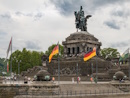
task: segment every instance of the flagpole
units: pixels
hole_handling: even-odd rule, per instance
[[[60,84],[60,64],[59,57],[59,53],[58,54],[58,84]],[[59,42],[58,43],[58,47],[59,49],[58,49],[60,53],[60,51]]]
[[[129,47],[128,49],[128,53],[129,65],[129,82],[130,80],[130,60],[129,51]]]
[[[11,38],[11,76],[12,74],[12,36]]]
[[[98,81],[98,77],[97,72],[98,74],[98,69],[97,58],[98,56],[96,54],[96,84]]]
[[[97,76],[98,71],[98,67],[97,60],[98,56],[97,55],[97,46],[96,49],[96,84],[98,81],[98,74]]]
[[[92,72],[91,76],[93,77],[93,63],[91,63]]]
[[[11,74],[12,72],[12,41],[11,43]]]

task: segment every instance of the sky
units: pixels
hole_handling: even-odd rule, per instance
[[[72,33],[76,32],[74,11],[79,11],[80,7],[81,6],[82,6],[85,13],[85,15],[92,15],[92,17],[88,19],[87,24],[87,28],[89,33],[92,34],[102,42],[102,44],[101,49],[110,47],[118,49],[118,51],[122,54],[128,47],[129,49],[130,41],[130,0],[0,0],[0,57],[1,57],[5,58],[7,50],[11,37],[13,38],[12,44],[13,46],[13,52],[16,50],[23,50],[21,49],[25,48],[28,50],[42,51],[45,52],[48,48],[50,46],[53,44],[57,44],[58,40],[62,45],[62,41],[65,41],[65,38],[69,36]]]

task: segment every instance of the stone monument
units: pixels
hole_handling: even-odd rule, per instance
[[[98,78],[98,80],[110,80],[112,79],[115,72],[121,70],[116,67],[112,65],[115,65],[110,61],[105,60],[101,58],[99,51],[100,53],[100,48],[102,44],[96,37],[88,32],[87,27],[87,18],[88,20],[90,16],[91,18],[91,15],[87,15],[85,18],[84,12],[82,6],[81,6],[79,11],[78,12],[76,11],[74,12],[75,18],[75,22],[77,31],[73,33],[72,33],[62,42],[63,46],[64,52],[63,56],[60,59],[60,70],[61,80],[62,80],[66,81],[67,79],[69,80],[71,76],[74,77],[81,76],[83,81],[84,80],[86,80],[86,77],[91,76]],[[52,62],[47,64],[48,70],[49,73],[54,76],[58,76],[58,60],[54,59],[53,58]],[[96,56],[92,58],[86,62],[83,61],[84,54],[88,52],[92,49],[94,49],[92,48],[96,47],[97,56]],[[98,67],[98,71],[97,73],[97,69]],[[85,77],[84,79],[82,78],[84,77]]]
[[[83,9],[81,5],[80,10],[81,11],[76,12],[76,11],[74,12],[75,16],[75,25],[76,23],[77,32],[72,33],[71,35],[70,33],[70,36],[66,38],[66,40],[62,42],[62,43],[64,47],[64,55],[65,57],[78,56],[82,56],[89,51],[95,47],[97,48],[97,52],[99,55],[100,47],[102,44],[102,43],[98,41],[98,39],[93,36],[95,35],[90,34],[87,30],[87,25],[86,27],[87,22],[86,24],[88,18],[92,16],[90,15],[86,15],[88,16],[84,17],[84,11],[81,9]],[[82,31],[78,32],[78,30],[79,29]]]
[[[91,15],[87,15],[85,18],[84,12],[82,6],[81,6],[79,11],[77,13],[76,11],[74,12],[75,18],[75,22],[77,31],[73,33],[72,33],[62,42],[64,50],[63,58],[62,56],[60,59],[60,72],[61,76],[64,76],[64,80],[66,80],[67,80],[69,76],[79,76],[77,75],[84,76],[91,75],[96,72],[96,64],[95,60],[99,61],[98,62],[97,64],[99,65],[99,72],[104,74],[103,72],[104,72],[112,66],[111,63],[104,60],[98,57],[95,57],[90,60],[86,62],[83,61],[84,54],[88,52],[95,47],[97,48],[97,54],[99,54],[100,48],[102,44],[96,37],[88,32],[87,27],[87,19],[92,16]],[[47,64],[48,70],[48,72],[52,74],[53,75],[57,76],[58,74],[58,64],[57,60],[54,60],[53,58],[52,62]],[[91,70],[92,66],[91,66],[93,63],[93,71]],[[108,76],[105,78],[109,78],[109,75],[106,74]],[[66,75],[66,79],[65,78]],[[62,77],[61,78],[62,80]],[[82,79],[83,81],[83,78]]]
[[[81,76],[83,81],[84,79],[86,82],[86,77],[92,76],[98,78],[98,80],[111,80],[115,74],[115,77],[121,76],[124,77],[124,74],[128,75],[128,66],[120,66],[120,69],[118,66],[114,66],[114,64],[110,61],[105,60],[101,58],[99,54],[102,43],[93,35],[88,32],[87,27],[87,19],[92,16],[91,15],[87,15],[85,18],[84,12],[82,6],[80,7],[80,11],[76,12],[76,11],[74,12],[75,18],[75,22],[77,31],[73,33],[72,33],[62,42],[64,50],[64,52],[63,56],[60,57],[60,62],[59,60],[60,66],[60,79],[64,81],[72,80],[71,79],[71,77],[76,79],[77,76]],[[43,55],[42,58],[43,64],[42,69],[44,69],[45,70],[41,70],[41,68],[37,67],[39,68],[28,69],[27,73],[23,72],[23,76],[25,74],[32,75],[33,73],[33,75],[37,73],[38,80],[44,80],[46,75],[47,75],[47,78],[50,75],[55,77],[56,81],[57,80],[58,72],[58,60],[53,58],[51,62],[52,63],[48,63],[48,57],[45,55]],[[96,56],[92,58],[86,62],[83,61],[84,54],[88,52],[93,48],[96,47],[97,56]],[[120,73],[122,72],[116,73],[116,72],[120,71],[123,71],[124,73],[125,74]],[[90,80],[90,78],[87,79]],[[80,31],[77,30],[79,29]],[[97,71],[98,68],[98,73]]]

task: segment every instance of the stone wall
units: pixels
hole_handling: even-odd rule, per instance
[[[0,98],[14,98],[14,96],[21,95],[33,95],[31,94],[39,95],[40,93],[44,95],[48,94],[47,95],[60,91],[59,90],[59,86],[57,85],[44,82],[43,81],[41,85],[41,83],[29,84],[30,85],[26,84],[18,84],[20,85],[16,84],[0,84]]]
[[[91,72],[95,73],[96,71],[96,64],[98,67],[98,72],[101,73],[105,73],[113,66],[110,61],[106,61],[100,58],[96,57],[95,57],[91,59],[86,62],[83,61],[83,58],[76,58],[66,59],[60,60],[60,74],[63,75],[69,75],[67,76],[72,75],[78,75],[76,74],[83,76],[91,75],[93,73]],[[47,65],[48,68],[48,72],[52,74],[53,75],[58,75],[58,61],[53,61]],[[93,71],[92,70],[93,68]]]

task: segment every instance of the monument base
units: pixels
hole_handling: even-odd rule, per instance
[[[112,80],[112,77],[109,76],[108,70],[113,66],[111,62],[100,58],[101,57],[94,57],[91,59],[85,62],[83,61],[83,57],[75,58],[76,57],[73,57],[69,58],[64,59],[66,58],[64,58],[60,59],[60,76],[63,77],[70,77],[65,79],[68,79],[65,81],[70,80],[71,80],[71,77],[75,77],[79,76],[82,77],[86,77],[85,81],[86,79],[87,81],[87,76],[89,79],[91,75],[92,77],[92,74],[95,78],[96,69],[97,71],[98,69],[97,75],[99,75],[99,79],[103,80],[107,79],[105,80],[110,80],[110,77]],[[52,75],[54,76],[58,76],[58,61],[56,60],[52,60],[52,62],[47,65],[48,69],[48,72]],[[108,73],[106,74],[103,73]],[[97,69],[96,68],[97,65]]]

